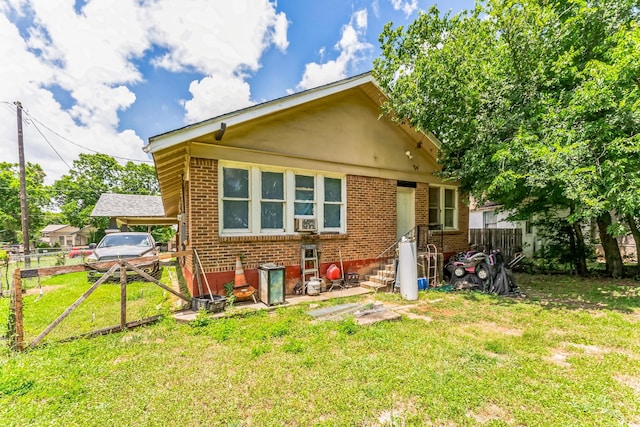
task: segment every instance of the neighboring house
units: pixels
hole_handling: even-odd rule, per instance
[[[88,242],[92,228],[88,226],[81,229],[69,225],[53,224],[47,226],[41,230],[41,241],[52,246],[58,245],[63,248],[69,248],[75,246],[83,246],[88,245]]]
[[[445,184],[433,174],[441,168],[437,161],[439,142],[432,134],[419,132],[380,116],[380,106],[385,96],[369,73],[230,113],[150,138],[145,150],[153,155],[166,216],[179,219],[178,241],[183,249],[195,249],[213,292],[224,293],[223,284],[234,280],[237,256],[241,257],[246,278],[253,286],[258,286],[258,268],[266,262],[286,267],[287,293],[301,280],[301,248],[303,244],[315,244],[320,254],[320,277],[331,263],[338,263],[341,257],[346,271],[365,273],[378,264],[376,258],[416,225],[429,225],[444,229],[435,241],[445,253],[463,250],[468,246],[468,209],[463,203],[456,185]],[[183,268],[190,292],[197,295],[195,281],[198,264],[194,258],[186,257]]]
[[[471,245],[477,244],[490,245],[492,249],[500,249],[509,260],[516,252],[522,251],[525,255],[530,256],[535,253],[540,244],[536,235],[535,230],[530,221],[512,221],[508,220],[509,212],[501,211],[501,206],[492,202],[488,202],[481,206],[476,205],[471,199],[469,214],[469,241]]]
[[[480,230],[522,230],[522,247],[524,255],[531,256],[543,248],[545,241],[539,234],[531,221],[511,221],[507,219],[510,213],[501,209],[501,205],[489,202],[481,206],[475,205],[472,199],[469,214],[469,240],[473,245],[475,235],[480,235],[475,231]],[[638,258],[634,239],[630,232],[622,236],[617,237],[621,255],[625,262],[636,263]],[[604,258],[604,252],[598,238],[597,231],[594,224],[587,223],[582,226],[583,235],[587,243],[591,242],[595,247],[596,257]],[[568,209],[556,211],[560,217],[566,217],[570,214]]]

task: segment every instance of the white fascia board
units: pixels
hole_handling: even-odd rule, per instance
[[[219,130],[223,121],[228,127],[255,119],[272,113],[290,108],[344,91],[370,82],[379,87],[369,72],[355,77],[298,93],[220,116],[182,128],[149,138],[149,144],[143,147],[144,152],[153,153]]]

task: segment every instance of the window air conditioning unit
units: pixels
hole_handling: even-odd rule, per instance
[[[300,232],[315,232],[317,229],[317,222],[315,218],[295,218],[295,231]]]

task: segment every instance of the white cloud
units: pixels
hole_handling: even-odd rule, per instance
[[[275,45],[282,51],[286,51],[289,44],[287,37],[287,34],[289,23],[285,14],[279,13],[276,18],[276,21],[272,32],[271,37]]]
[[[355,26],[359,29],[367,29],[368,19],[367,9],[361,9],[353,14],[352,22],[355,22]]]
[[[313,62],[306,65],[302,79],[298,84],[298,89],[307,89],[320,86],[328,83],[340,80],[345,78],[349,69],[358,63],[363,57],[368,52],[372,49],[372,45],[364,41],[367,27],[367,10],[363,9],[353,13],[349,24],[345,25],[342,30],[342,36],[339,42],[335,45],[335,49],[340,52],[337,58],[320,64]],[[324,54],[324,50],[320,51]]]
[[[39,163],[47,173],[49,182],[68,172],[68,167],[79,154],[89,150],[70,144],[69,140],[94,150],[113,155],[143,160],[148,158],[141,150],[143,140],[132,132],[117,132],[118,111],[125,109],[135,101],[135,94],[125,85],[141,81],[141,74],[129,60],[142,53],[149,44],[138,24],[140,20],[133,1],[112,3],[102,0],[88,3],[80,16],[76,14],[71,1],[55,2],[35,0],[8,5],[4,3],[0,17],[0,32],[3,42],[0,46],[0,56],[10,59],[0,69],[0,92],[6,109],[0,115],[1,140],[0,157],[9,162],[17,162],[15,106],[10,114],[7,102],[19,101],[23,104],[25,158],[30,162]],[[54,85],[68,92],[70,105],[60,105],[49,88]],[[19,33],[17,24],[6,19],[10,12],[19,17],[23,36]],[[60,160],[54,148],[64,160]]]
[[[381,17],[380,16],[380,9],[379,0],[374,0],[371,5],[372,11],[373,9],[374,15],[377,18]]]
[[[177,70],[190,69],[209,75],[233,72],[258,70],[260,58],[266,48],[272,43],[282,50],[288,46],[286,35],[288,24],[283,13],[276,13],[275,5],[266,0],[255,0],[245,7],[243,2],[212,2],[208,0],[183,0],[178,3],[174,0],[158,0],[148,11],[149,19],[153,24],[150,34],[153,43],[168,49],[168,53],[154,63],[173,71]]]
[[[289,23],[285,14],[276,12],[275,2],[266,0],[235,0],[231,2],[203,0],[87,0],[79,13],[75,8],[76,0],[0,0],[0,55],[3,59],[0,78],[0,160],[17,163],[15,101],[21,101],[25,109],[25,158],[42,165],[51,181],[68,171],[67,165],[60,160],[49,145],[51,142],[69,165],[84,149],[72,144],[69,140],[94,150],[112,155],[142,160],[147,158],[141,149],[145,142],[132,130],[119,130],[119,113],[131,107],[136,99],[135,86],[144,82],[144,70],[140,66],[150,52],[159,52],[152,63],[173,73],[185,70],[206,76],[190,84],[191,99],[181,101],[186,113],[185,121],[190,122],[207,118],[252,104],[250,89],[245,79],[260,68],[260,60],[265,50],[273,46],[285,52],[288,46],[287,34]],[[57,90],[66,93],[62,106],[54,96]],[[29,115],[43,124],[29,121]],[[41,135],[42,131],[49,143]]]
[[[249,84],[241,78],[231,75],[224,75],[218,74],[206,77],[199,81],[194,81],[189,85],[189,90],[193,96],[191,100],[183,102],[186,112],[186,121],[189,123],[200,121],[217,116],[221,114],[240,109],[252,105],[250,90]]]
[[[115,2],[108,0],[93,0],[85,5],[80,15],[76,14],[71,1],[62,2],[52,2],[48,0],[32,0],[31,4],[34,10],[36,27],[39,37],[30,41],[44,44],[47,54],[43,59],[56,69],[59,83],[67,89],[73,90],[81,81],[83,86],[95,84],[112,85],[138,82],[142,80],[142,75],[132,62],[132,58],[140,57],[150,45],[146,32],[142,11],[134,0],[122,0]]]
[[[186,111],[185,122],[190,123],[210,118],[222,113],[246,107],[253,104],[249,85],[244,81],[248,73],[258,71],[262,54],[272,44],[283,51],[288,47],[287,32],[289,23],[284,13],[276,13],[275,5],[267,0],[222,2],[212,7],[209,0],[188,0],[180,3],[180,8],[189,12],[177,21],[186,20],[190,25],[176,25],[175,1],[160,0],[150,12],[151,21],[156,23],[150,34],[155,44],[169,48],[169,52],[153,61],[155,65],[172,71],[195,70],[206,75],[199,81],[193,81],[188,87],[193,99],[182,101]]]
[[[392,5],[394,10],[403,11],[407,17],[411,15],[414,11],[418,9],[418,4],[417,0],[412,0],[408,1],[404,0],[391,0]]]

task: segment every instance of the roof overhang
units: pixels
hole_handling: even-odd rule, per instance
[[[120,225],[124,224],[129,225],[160,225],[164,226],[169,225],[174,225],[178,223],[177,217],[116,217],[117,224]]]

